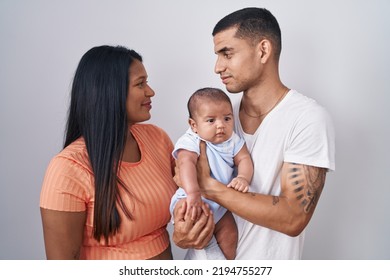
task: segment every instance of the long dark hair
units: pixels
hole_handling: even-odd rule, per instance
[[[127,217],[131,219],[132,215],[124,205],[119,193],[119,187],[126,188],[117,175],[125,144],[128,128],[126,108],[126,102],[129,85],[129,67],[135,59],[142,62],[142,57],[136,52],[120,46],[99,46],[91,49],[84,54],[80,61],[74,76],[71,93],[71,98],[65,135],[64,148],[80,137],[84,138],[95,181],[94,222],[94,238],[98,240],[103,236],[108,244],[108,237],[115,234],[120,226],[121,220],[118,212],[117,205],[122,209]]]

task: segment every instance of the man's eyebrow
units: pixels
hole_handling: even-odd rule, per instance
[[[225,47],[215,52],[215,54],[224,53],[230,51],[234,50],[232,49],[234,48]]]

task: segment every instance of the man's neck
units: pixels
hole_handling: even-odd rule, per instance
[[[273,107],[274,105],[287,89],[280,81],[275,82],[266,84],[262,84],[256,87],[253,87],[243,92],[243,95],[241,103],[244,107],[246,111],[258,116],[266,113],[269,109]]]
[[[279,80],[277,83],[267,84],[269,85],[263,84],[258,87],[254,87],[244,92],[241,101],[239,114],[241,125],[245,133],[250,134],[254,134],[264,119],[277,105],[284,97],[288,91],[288,88],[283,85]]]

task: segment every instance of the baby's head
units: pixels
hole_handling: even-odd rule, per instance
[[[221,90],[217,88],[202,88],[193,93],[189,100],[187,105],[189,113],[189,123],[192,131],[198,134],[202,139],[216,144],[221,143],[229,139],[233,133],[234,123],[232,106],[229,97]]]

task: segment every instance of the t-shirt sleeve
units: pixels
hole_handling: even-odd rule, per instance
[[[88,201],[90,196],[88,190],[92,183],[91,174],[77,163],[67,158],[57,156],[50,162],[45,175],[42,186],[40,200],[40,207],[52,210],[76,212],[86,211]]]
[[[318,106],[302,114],[298,119],[296,124],[292,130],[288,142],[287,149],[285,153],[285,161],[314,166],[335,170],[335,135],[332,121],[328,113],[323,108]]]
[[[185,134],[179,138],[175,145],[174,150],[172,154],[175,159],[177,159],[177,152],[181,149],[183,149],[188,151],[195,152],[199,157],[200,153],[200,149],[199,147],[200,141],[194,137],[193,137],[187,133]]]
[[[236,156],[240,150],[241,150],[245,143],[245,140],[235,133],[233,131],[233,139],[234,145],[233,156]]]

